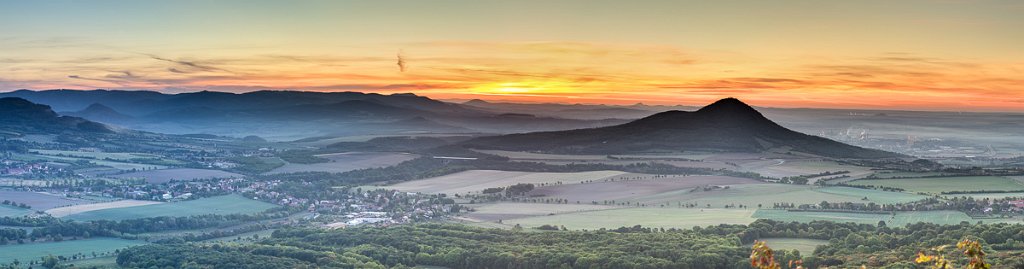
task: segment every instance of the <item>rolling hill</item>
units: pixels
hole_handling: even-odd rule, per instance
[[[21,98],[0,98],[0,119],[0,130],[9,131],[19,133],[51,133],[74,132],[105,133],[112,133],[113,131],[105,125],[76,117],[65,116],[61,116],[52,110],[49,106],[37,104]]]
[[[516,134],[477,138],[463,143],[465,147],[475,148],[577,154],[611,154],[677,151],[753,152],[778,151],[793,151],[835,158],[876,158],[899,157],[899,154],[853,146],[816,136],[808,135],[787,129],[766,118],[756,110],[738,99],[726,98],[692,112],[674,110],[660,113],[620,125],[598,128]]]

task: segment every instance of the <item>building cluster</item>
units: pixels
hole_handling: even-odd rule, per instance
[[[26,177],[35,178],[49,176],[64,176],[70,174],[70,171],[66,169],[66,165],[56,163],[35,161],[30,162],[8,159],[0,159],[0,176],[19,177]]]

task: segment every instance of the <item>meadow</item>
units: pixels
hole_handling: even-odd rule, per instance
[[[581,229],[594,230],[602,228],[614,229],[625,226],[630,227],[637,225],[655,228],[691,228],[695,226],[705,226],[723,224],[748,224],[756,220],[752,216],[755,210],[751,209],[710,209],[688,208],[628,208],[603,210],[522,218],[502,221],[504,225],[513,225],[518,224],[525,228],[534,228],[545,224],[563,226],[569,229]]]
[[[17,217],[27,215],[33,212],[32,210],[11,206],[4,205],[0,205],[0,217]]]
[[[568,204],[524,203],[510,203],[488,204],[473,206],[478,210],[464,216],[463,220],[497,224],[497,219],[502,221],[501,226],[509,227],[516,224],[529,228],[546,224],[563,225],[571,229],[592,229],[639,225],[660,228],[686,228],[724,223],[731,224],[745,224],[761,218],[785,221],[801,221],[826,220],[874,224],[881,220],[896,226],[919,221],[956,224],[962,221],[974,221],[964,213],[953,211],[903,212],[893,215],[883,214],[816,212],[793,212],[769,209],[773,203],[818,204],[822,201],[839,202],[865,202],[863,197],[869,197],[868,201],[882,204],[914,201],[926,198],[926,196],[897,192],[888,192],[846,187],[816,187],[792,185],[759,183],[730,185],[730,189],[698,190],[684,188],[660,193],[649,191],[658,189],[657,180],[561,185],[538,189],[552,195],[541,198],[592,198],[582,196],[591,195],[595,197],[619,197],[616,203],[629,201],[634,207],[620,208],[611,208],[598,199],[598,205],[591,205],[589,201],[576,205],[571,199]],[[679,208],[680,203],[684,204],[695,203],[697,208]],[[607,184],[606,191],[619,190],[616,192],[606,192],[592,187]],[[745,205],[745,208],[722,208],[726,205]],[[762,209],[758,209],[758,204],[762,204]],[[630,184],[648,184],[640,186]],[[622,199],[623,195],[631,199]],[[634,206],[641,203],[643,207]]]
[[[466,205],[475,211],[465,215],[466,218],[481,221],[495,221],[507,219],[520,218],[536,216],[543,216],[553,214],[558,214],[614,209],[619,207],[612,206],[583,204],[543,204],[521,203],[490,203],[486,204]]]
[[[113,251],[133,246],[147,244],[142,241],[129,240],[114,238],[99,238],[95,238],[54,242],[2,245],[0,248],[0,264],[7,264],[17,260],[26,265],[30,260],[37,260],[48,255],[61,256],[69,257],[75,254],[82,254],[88,257],[92,257],[92,253],[105,256],[112,255]]]
[[[537,185],[542,183],[549,184],[577,184],[583,181],[599,181],[628,174],[620,171],[599,171],[562,173],[544,172],[524,172],[489,170],[471,170],[443,176],[425,179],[410,181],[388,186],[385,188],[412,192],[456,194],[457,193],[478,193],[487,188],[504,187],[521,183],[531,183]]]
[[[807,256],[813,253],[814,250],[817,246],[829,244],[827,240],[808,239],[798,238],[761,238],[760,241],[764,241],[772,248],[778,250],[796,250],[800,251],[801,255]],[[754,244],[748,244],[748,248]]]
[[[106,269],[114,269],[123,268],[116,264],[116,256],[109,256],[105,257],[90,258],[65,262],[60,264],[74,268]]]
[[[929,211],[897,212],[893,214],[854,213],[840,212],[803,212],[780,210],[761,209],[753,214],[754,218],[784,221],[808,222],[816,220],[825,220],[839,222],[851,222],[861,224],[868,224],[877,225],[879,221],[883,221],[889,226],[902,226],[913,223],[922,222],[941,224],[958,224],[963,221],[971,223],[975,223],[980,220],[986,223],[1017,222],[1021,221],[1013,219],[974,219],[962,212],[956,211]]]
[[[227,195],[187,201],[119,208],[104,209],[65,216],[64,219],[79,221],[102,220],[119,220],[166,216],[189,216],[211,214],[241,214],[262,212],[268,209],[276,207],[276,205],[246,198],[239,195]]]
[[[575,202],[587,203],[596,202],[602,205],[606,201],[618,203],[627,202],[635,204],[678,206],[680,204],[696,204],[701,207],[721,208],[727,206],[743,206],[751,208],[771,208],[775,203],[810,204],[818,204],[823,201],[888,204],[911,202],[928,198],[923,195],[846,187],[823,187],[768,183],[761,183],[754,180],[712,176],[690,176],[694,178],[701,178],[706,180],[688,183],[684,181],[676,182],[672,180],[656,180],[609,182],[542,187],[530,193],[543,195],[547,198],[560,198]],[[702,187],[707,185],[720,186],[720,188],[706,189]]]
[[[900,188],[910,192],[917,192],[937,194],[944,192],[955,191],[977,191],[996,190],[1000,191],[1017,190],[1024,190],[1024,184],[1015,180],[1009,178],[997,176],[960,176],[958,177],[939,177],[917,178],[886,179],[876,180],[858,180],[850,182],[850,184],[857,185],[868,185],[880,187],[887,187]]]
[[[104,202],[74,205],[62,207],[52,208],[45,211],[48,214],[56,218],[92,211],[103,210],[107,209],[131,207],[158,204],[162,202],[137,200],[117,200],[119,201]]]
[[[0,190],[0,200],[10,200],[19,203],[24,203],[32,208],[32,210],[44,211],[52,208],[80,204],[89,203],[91,202],[78,199],[59,196],[54,194],[22,191]]]
[[[761,182],[752,179],[722,176],[671,176],[664,178],[651,179],[647,176],[642,180],[621,180],[580,184],[561,185],[541,187],[534,190],[528,195],[566,199],[572,202],[588,203],[597,202],[602,204],[606,201],[657,201],[649,197],[656,197],[679,198],[693,193],[697,189],[707,186],[757,184]],[[626,178],[635,178],[636,176],[628,177]]]
[[[774,162],[766,165],[762,164],[755,167],[745,167],[749,171],[758,173],[764,176],[777,178],[817,174],[825,172],[849,171],[848,175],[852,177],[863,177],[873,173],[869,168],[851,165],[841,164],[833,161],[815,160],[791,160],[779,159],[777,160],[766,160],[769,162]]]

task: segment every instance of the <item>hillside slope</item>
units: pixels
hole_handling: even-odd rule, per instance
[[[853,146],[820,137],[808,135],[787,129],[766,118],[758,111],[737,99],[726,98],[693,112],[681,111],[667,111],[624,124],[599,128],[517,134],[477,138],[463,143],[465,147],[475,148],[579,154],[611,154],[677,151],[761,152],[774,149],[795,151],[836,158],[876,158],[899,157],[899,154]]]

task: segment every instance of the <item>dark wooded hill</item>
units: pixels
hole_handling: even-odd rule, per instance
[[[547,132],[540,132],[483,137],[464,142],[464,146],[472,148],[578,154],[613,154],[655,152],[702,151],[737,152],[794,151],[835,158],[876,158],[901,157],[898,154],[853,146],[824,138],[801,133],[785,128],[766,118],[755,109],[735,98],[726,98],[692,112],[674,110],[660,113],[627,123],[608,127]]]

